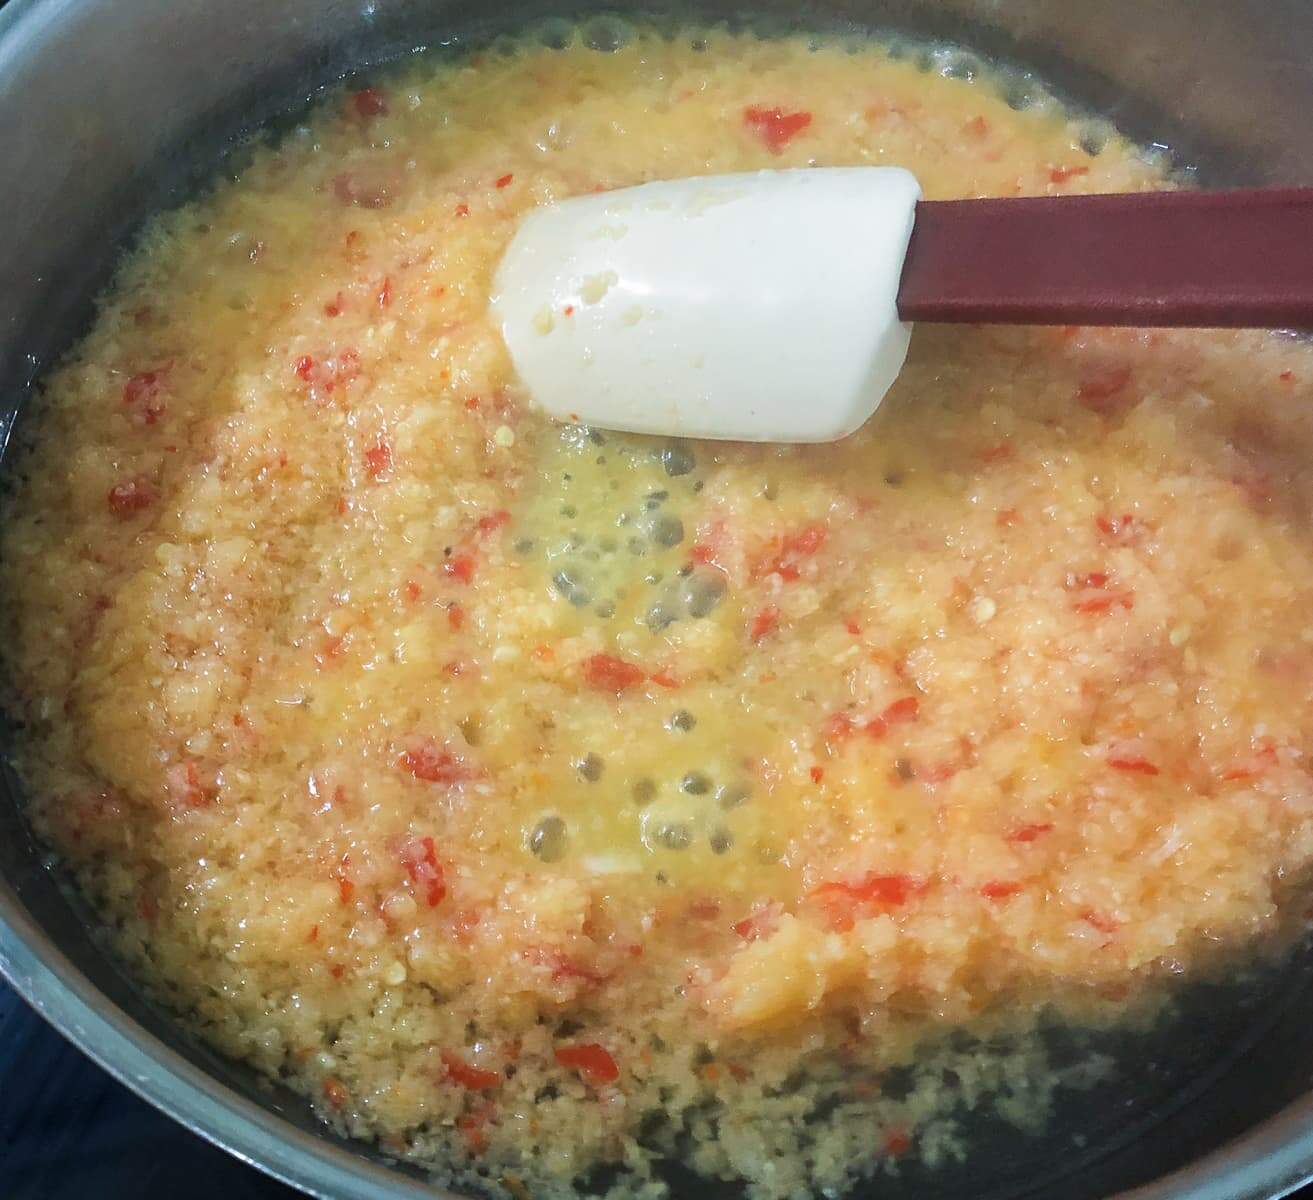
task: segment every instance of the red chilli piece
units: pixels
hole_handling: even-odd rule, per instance
[[[364,456],[367,470],[371,478],[377,481],[392,470],[393,462],[392,450],[390,444],[386,438],[381,435],[374,444],[366,450]]]
[[[1132,368],[1128,365],[1109,367],[1092,372],[1084,377],[1078,385],[1077,398],[1083,406],[1101,416],[1111,416],[1125,406],[1123,394],[1132,377]]]
[[[386,115],[389,110],[387,95],[382,91],[373,87],[368,87],[353,93],[351,97],[351,106],[357,116],[367,120]]]
[[[506,510],[498,510],[482,516],[478,519],[476,527],[479,534],[485,536],[492,534],[509,523],[512,515]]]
[[[1062,183],[1074,177],[1089,175],[1090,167],[1086,165],[1074,166],[1059,166],[1050,167],[1048,174],[1049,181],[1056,184]]]
[[[749,635],[752,642],[757,645],[778,628],[780,617],[780,611],[774,606],[768,606],[756,614],[749,628]]]
[[[1128,773],[1136,773],[1148,776],[1155,776],[1161,773],[1159,768],[1144,756],[1131,754],[1117,753],[1109,755],[1106,761],[1111,768]]]
[[[1134,515],[1128,513],[1118,516],[1099,515],[1095,519],[1095,523],[1100,532],[1111,538],[1118,538],[1129,533],[1134,521]]]
[[[910,1134],[905,1126],[896,1126],[885,1135],[885,1150],[891,1157],[898,1157],[904,1155],[911,1149],[912,1143]]]
[[[585,659],[583,665],[585,683],[597,690],[619,694],[642,683],[646,677],[644,671],[636,665],[614,655],[599,653]]]
[[[107,503],[112,512],[120,518],[127,518],[148,508],[155,504],[158,498],[158,494],[154,485],[147,477],[140,475],[117,484],[107,493]]]
[[[443,561],[443,569],[444,573],[453,577],[462,583],[469,584],[473,579],[475,571],[475,560],[472,554],[465,553],[459,553]]]
[[[1018,827],[1007,835],[1005,840],[1011,843],[1022,844],[1032,843],[1045,834],[1051,832],[1054,827],[1052,823],[1033,823]]]
[[[587,1043],[557,1048],[555,1058],[560,1066],[577,1071],[589,1083],[597,1086],[615,1082],[620,1076],[619,1068],[612,1055],[600,1044]]]
[[[1269,769],[1278,765],[1279,761],[1275,747],[1270,741],[1265,741],[1249,755],[1234,761],[1222,774],[1222,780],[1229,782],[1250,780],[1263,774]]]
[[[503,189],[511,184],[514,177],[512,173],[506,173],[495,180],[495,187],[498,189]]]
[[[864,905],[888,909],[901,907],[914,895],[924,889],[924,885],[907,875],[883,875],[869,873],[858,882],[845,881],[825,883],[812,890],[810,896],[821,904],[827,912],[831,929],[840,932],[852,929],[855,910]]]
[[[399,766],[418,780],[450,786],[466,781],[469,777],[469,772],[462,760],[450,751],[430,741],[423,743],[416,748],[403,753],[398,762]]]
[[[777,929],[782,909],[777,902],[756,906],[748,916],[733,924],[731,928],[736,935],[746,942],[752,942],[770,936]]]
[[[341,1110],[346,1104],[349,1099],[348,1089],[337,1079],[331,1077],[324,1080],[321,1088],[325,1099],[330,1106],[336,1110]]]
[[[1001,900],[1009,898],[1019,893],[1022,889],[1022,885],[1016,882],[1008,881],[990,881],[979,887],[979,892],[982,897],[992,900]]]
[[[758,136],[773,154],[781,154],[787,143],[812,124],[812,114],[804,111],[788,113],[779,107],[749,106],[743,112],[743,123]]]
[[[864,726],[864,733],[873,738],[881,738],[887,734],[892,727],[913,722],[919,717],[919,700],[915,696],[902,698],[893,702],[880,714]]]
[[[129,409],[132,422],[141,425],[155,425],[166,412],[162,397],[164,389],[163,382],[164,370],[158,369],[138,373],[129,378],[124,385],[122,397],[124,405]]]
[[[401,861],[413,883],[423,888],[428,907],[437,907],[447,895],[444,869],[437,859],[433,837],[426,837],[418,839],[409,839],[401,848]]]
[[[501,1075],[497,1072],[475,1067],[453,1052],[442,1050],[440,1054],[447,1078],[465,1088],[472,1090],[484,1090],[498,1086],[501,1081]]]
[[[338,883],[340,903],[344,906],[350,904],[354,895],[355,884],[347,875],[350,865],[350,853],[344,853],[339,864],[332,877]]]
[[[1119,921],[1109,916],[1090,909],[1081,911],[1080,918],[1097,930],[1108,935],[1112,935],[1118,932],[1121,926]]]

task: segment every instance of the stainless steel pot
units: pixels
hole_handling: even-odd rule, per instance
[[[594,4],[555,0],[10,0],[0,21],[0,442],[18,417],[39,419],[39,405],[26,403],[42,367],[76,338],[123,242],[144,214],[198,187],[234,136],[292,107],[342,73],[424,46],[483,37],[544,16],[583,13]],[[1207,182],[1313,182],[1313,5],[1304,0],[1087,0],[744,0],[745,8],[778,24],[807,27],[849,25],[953,39],[1040,73],[1077,102],[1113,118],[1135,137],[1167,143]],[[917,1196],[1189,1197],[1198,1200],[1277,1197],[1313,1175],[1313,1023],[1303,1019],[1313,970],[1298,960],[1276,977],[1210,991],[1157,1043],[1137,1043],[1115,1104],[1105,1095],[1040,1141],[1010,1134],[962,1173],[910,1180],[904,1191]],[[0,779],[0,969],[40,1012],[124,1083],[198,1132],[281,1178],[320,1196],[369,1199],[435,1195],[414,1172],[390,1166],[378,1152],[326,1134],[303,1101],[192,1043],[167,1016],[151,1008],[93,942],[86,913],[67,895],[25,829],[14,779]],[[743,17],[736,0],[692,0],[673,9],[658,1],[643,8],[710,19]],[[713,1189],[685,1183],[685,1195]]]

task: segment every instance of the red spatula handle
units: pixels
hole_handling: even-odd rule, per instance
[[[925,202],[919,203],[898,297],[899,314],[908,321],[1207,327],[1313,328],[1313,188],[1153,193]]]

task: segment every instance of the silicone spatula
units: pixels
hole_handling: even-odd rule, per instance
[[[813,442],[839,439],[859,427],[879,405],[903,364],[914,322],[1313,328],[1313,189],[1196,191],[926,202],[913,175],[898,168],[818,168],[675,180],[586,196],[535,210],[521,223],[498,267],[493,306],[517,371],[534,402],[558,419],[645,433],[740,440]]]

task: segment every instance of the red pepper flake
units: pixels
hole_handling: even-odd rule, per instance
[[[1137,773],[1149,776],[1157,776],[1160,772],[1159,768],[1148,759],[1140,755],[1124,753],[1114,753],[1109,755],[1106,761],[1111,768],[1128,773]]]
[[[779,107],[749,106],[743,112],[743,123],[761,139],[773,155],[781,154],[788,142],[812,124],[812,114],[804,111],[787,113]]]
[[[293,368],[296,375],[304,381],[309,382],[312,378],[314,374],[315,364],[313,358],[307,355],[302,355],[296,361]]]
[[[999,511],[996,515],[995,523],[998,528],[1009,528],[1018,524],[1020,520],[1020,516],[1019,511],[1015,508],[1010,508]]]
[[[349,878],[347,874],[350,867],[350,853],[344,853],[338,867],[333,874],[339,888],[339,897],[341,905],[346,905],[350,903],[354,895],[355,885]]]
[[[754,643],[760,643],[778,627],[780,616],[779,610],[774,606],[768,606],[756,614],[749,629],[750,640]]]
[[[1292,384],[1295,380],[1296,377],[1294,371],[1286,369],[1280,372],[1278,377],[1281,382],[1287,384]]]
[[[587,1082],[595,1086],[615,1082],[619,1077],[619,1068],[611,1054],[600,1044],[587,1043],[561,1047],[555,1051],[555,1060],[563,1067],[578,1071]]]
[[[343,293],[339,291],[331,301],[325,303],[324,308],[325,315],[331,318],[335,318],[341,314],[344,308],[344,298]]]
[[[679,679],[667,670],[660,670],[652,674],[650,678],[655,683],[662,687],[669,689],[678,689],[681,685]]]
[[[135,374],[126,381],[122,395],[123,403],[130,411],[131,418],[137,425],[155,425],[166,409],[162,398],[164,370],[159,369]]]
[[[1256,747],[1252,754],[1236,760],[1222,773],[1222,779],[1229,782],[1249,780],[1261,775],[1279,762],[1275,747],[1270,739],[1263,739]]]
[[[351,172],[343,172],[335,176],[332,184],[335,197],[341,204],[373,209],[386,207],[391,204],[392,198],[387,186],[380,182],[369,183],[361,180]]]
[[[496,1086],[502,1081],[499,1072],[482,1069],[469,1064],[456,1053],[444,1050],[440,1054],[447,1078],[465,1088],[472,1090],[485,1090]]]
[[[855,726],[851,718],[846,713],[835,713],[828,718],[822,727],[821,732],[822,739],[830,747],[847,739],[854,732]]]
[[[1129,533],[1134,521],[1133,514],[1125,513],[1119,516],[1112,516],[1101,514],[1095,518],[1095,523],[1100,532],[1111,538],[1119,538]]]
[[[458,631],[463,627],[465,619],[465,613],[463,608],[459,603],[452,602],[447,607],[447,612],[448,626],[453,632]]]
[[[488,1136],[485,1128],[489,1116],[481,1110],[479,1112],[463,1114],[457,1121],[456,1127],[469,1154],[474,1155],[482,1154],[488,1147]]]
[[[800,578],[802,561],[814,555],[825,542],[828,532],[824,526],[810,525],[795,533],[776,540],[768,557],[753,568],[751,573],[753,578],[762,578],[771,574],[778,575],[784,582],[793,582]]]
[[[467,203],[462,202],[457,205],[454,210],[454,216],[458,218],[464,218],[470,216],[470,209]]]
[[[195,760],[188,760],[171,766],[167,770],[165,780],[170,800],[175,804],[191,808],[205,808],[214,801],[214,793],[203,786],[200,777],[198,766]]]
[[[1008,881],[989,881],[979,888],[980,895],[990,900],[1000,900],[1009,898],[1019,893],[1022,889],[1022,885],[1016,882]]]
[[[388,104],[386,94],[377,88],[368,87],[357,91],[351,95],[351,105],[356,115],[367,120],[388,114]]]
[[[376,296],[377,303],[379,307],[384,308],[390,306],[392,299],[392,285],[390,277],[385,276],[379,286]]]
[[[345,635],[325,638],[320,647],[314,654],[314,659],[317,665],[324,667],[339,658],[346,640]]]
[[[636,665],[614,655],[598,653],[584,660],[583,666],[585,682],[591,687],[618,695],[625,691],[642,683],[645,677],[643,670]]]
[[[335,1078],[330,1077],[325,1079],[322,1085],[322,1092],[328,1103],[336,1110],[341,1110],[346,1104],[349,1099],[349,1094],[345,1085]]]
[[[138,476],[132,479],[121,482],[112,487],[107,495],[107,502],[112,512],[118,517],[126,518],[150,507],[157,501],[158,495],[152,482],[146,476]]]
[[[766,904],[758,904],[748,916],[737,922],[732,927],[733,932],[746,942],[752,942],[770,936],[777,928],[783,907],[777,902]]]
[[[1021,826],[1006,835],[1006,840],[1011,843],[1026,844],[1036,841],[1039,837],[1052,831],[1054,827],[1052,823],[1034,823]]]
[[[465,553],[459,553],[443,561],[443,572],[468,585],[473,580],[475,569],[475,560],[472,554]]]
[[[414,603],[418,601],[422,594],[422,588],[420,584],[414,580],[410,580],[404,586],[404,594],[407,602]]]
[[[478,518],[476,527],[479,534],[485,536],[492,534],[509,523],[512,515],[506,510],[498,510]]]
[[[880,714],[865,725],[864,730],[869,737],[878,738],[884,737],[893,726],[914,722],[919,716],[919,701],[916,696],[902,698],[893,702]]]
[[[818,765],[812,765],[809,770],[809,775],[812,782],[818,784],[822,782],[824,778],[824,768]]]
[[[1110,577],[1107,572],[1090,572],[1073,577],[1073,586],[1080,588],[1090,588],[1101,589],[1106,587]]]
[[[1049,182],[1056,184],[1061,184],[1074,177],[1088,175],[1090,170],[1089,165],[1058,165],[1050,167],[1048,174]]]
[[[572,316],[575,310],[573,305],[566,305],[563,310],[564,315],[568,317]]]
[[[437,907],[447,894],[444,869],[437,859],[433,837],[427,836],[419,839],[412,838],[402,845],[400,854],[401,860],[412,882],[423,887],[428,907]]]
[[[697,543],[690,548],[690,559],[692,563],[705,565],[714,563],[716,553],[713,547],[702,543]]]
[[[496,179],[495,186],[498,189],[503,189],[511,184],[513,180],[513,174],[507,173]]]
[[[917,892],[924,890],[924,885],[907,875],[882,875],[871,873],[856,882],[833,882],[823,884],[812,890],[810,896],[818,901],[827,912],[831,929],[841,932],[851,929],[854,922],[854,910],[861,906],[868,905],[890,908],[900,907]]]
[[[1082,910],[1080,915],[1081,919],[1101,932],[1110,935],[1117,933],[1121,927],[1119,921],[1106,914],[1099,913],[1090,909]]]
[[[891,1156],[896,1157],[904,1155],[911,1149],[912,1143],[910,1134],[906,1127],[899,1125],[890,1129],[885,1136],[885,1151]]]
[[[1009,442],[1004,441],[979,452],[978,457],[982,462],[989,463],[1007,460],[1012,456],[1013,448]]]
[[[860,636],[862,629],[858,622],[852,616],[844,619],[843,623],[846,631],[853,636]]]
[[[720,900],[710,897],[701,897],[691,901],[687,910],[690,917],[701,920],[710,920],[719,917],[721,910]]]
[[[431,741],[424,741],[414,749],[405,751],[398,760],[398,766],[418,780],[449,786],[453,786],[469,779],[470,775],[467,767],[457,755]]]
[[[385,436],[380,435],[373,445],[366,450],[364,455],[367,470],[371,478],[377,481],[392,470],[393,460],[391,445]]]
[[[977,115],[965,123],[963,127],[963,132],[975,137],[982,138],[986,136],[990,131],[990,123],[981,115]]]
[[[1133,592],[1127,591],[1121,591],[1074,601],[1072,605],[1073,611],[1085,614],[1097,614],[1106,613],[1116,606],[1130,611],[1134,606]]]
[[[1083,377],[1077,388],[1077,398],[1084,407],[1102,416],[1111,416],[1122,407],[1125,399],[1122,394],[1132,378],[1132,368],[1128,365],[1117,365],[1094,370]]]
[[[330,967],[330,973],[333,978],[339,980],[345,975],[345,967],[341,964],[335,964]]]

